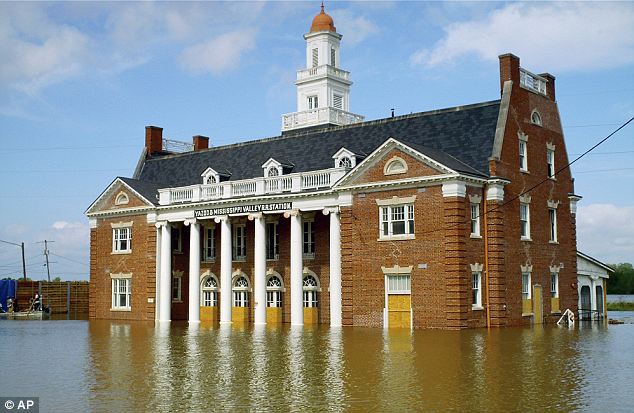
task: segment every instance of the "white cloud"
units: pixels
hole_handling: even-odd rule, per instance
[[[468,55],[474,55],[483,60],[496,60],[499,54],[510,52],[519,56],[537,71],[557,72],[575,70],[585,71],[611,68],[634,63],[634,31],[631,26],[634,19],[634,8],[632,3],[595,2],[589,3],[579,3],[559,2],[555,3],[529,2],[510,4],[489,13],[486,17],[464,22],[452,23],[445,28],[446,35],[431,49],[421,49],[410,56],[411,63],[434,67],[454,62]]]
[[[579,206],[577,217],[577,242],[579,250],[607,263],[634,262],[634,213],[634,207],[621,207],[610,204],[591,204],[586,206]]]
[[[332,12],[332,16],[338,33],[345,33],[345,37],[344,40],[346,44],[355,45],[363,41],[368,37],[376,33],[378,33],[379,29],[374,23],[363,16],[360,16],[356,13],[349,10],[337,10]]]
[[[221,35],[209,41],[196,44],[185,49],[181,55],[181,64],[187,69],[195,73],[208,73],[219,74],[235,68],[239,64],[242,54],[253,48],[255,44],[255,33],[252,29],[243,31],[235,31]]]

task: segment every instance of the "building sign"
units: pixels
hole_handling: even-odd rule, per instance
[[[241,205],[229,207],[211,208],[209,209],[195,210],[194,213],[195,218],[200,218],[223,215],[236,214],[252,213],[265,212],[284,211],[292,209],[292,202],[284,202],[280,203],[261,204],[249,205]]]

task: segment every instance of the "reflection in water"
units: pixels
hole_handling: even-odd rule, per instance
[[[300,329],[283,326],[260,328],[178,323],[111,322],[94,321],[0,322],[0,348],[19,349],[30,357],[2,357],[7,373],[0,375],[2,394],[37,394],[45,411],[272,411],[468,411],[629,411],[634,402],[630,387],[634,379],[631,344],[634,340],[634,325],[572,329],[551,327],[455,331],[388,331],[364,328],[330,329],[324,326]],[[34,337],[46,337],[46,347]]]

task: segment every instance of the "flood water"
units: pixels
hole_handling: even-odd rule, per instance
[[[439,412],[452,411],[587,411],[634,412],[634,312],[619,312],[609,316],[627,320],[625,325],[583,324],[573,329],[553,327],[452,331],[421,330],[395,332],[364,328],[331,329],[325,326],[297,329],[286,326],[263,328],[202,325],[194,328],[182,323],[154,327],[153,323],[94,321],[0,321],[0,396],[39,396],[42,412],[107,411],[153,412],[158,411],[375,411],[384,412],[417,411]]]

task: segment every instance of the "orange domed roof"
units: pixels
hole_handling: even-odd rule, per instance
[[[336,32],[336,29],[332,17],[324,12],[324,6],[323,1],[321,5],[321,10],[319,14],[315,16],[312,22],[310,30],[311,33],[315,32],[326,31]]]

